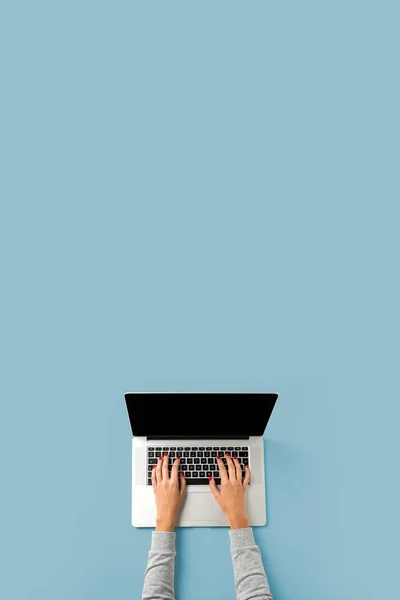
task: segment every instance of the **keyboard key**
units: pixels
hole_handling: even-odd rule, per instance
[[[217,466],[215,464],[211,464],[210,466],[209,464],[209,468],[211,471],[215,471],[217,468]]]
[[[248,457],[248,452],[246,451],[247,452],[242,451],[244,452],[239,452],[239,457]]]
[[[170,447],[170,451],[176,452],[176,447]]]
[[[167,447],[163,447],[163,451],[166,452],[170,449]]]
[[[187,464],[193,464],[193,460],[195,459],[192,458],[187,458],[186,460]]]
[[[248,458],[243,458],[243,463],[244,465],[248,465],[249,463],[249,462]]]
[[[199,471],[202,469],[201,465],[199,464],[196,465],[196,470]]]
[[[152,472],[153,469],[153,465],[148,465],[148,471],[151,472]]]
[[[194,458],[194,464],[200,464],[200,459],[198,458]]]
[[[228,449],[227,447],[228,451],[232,451],[235,449],[232,447],[228,447]]]
[[[201,478],[205,478],[206,477],[206,473],[203,471],[202,470],[199,474],[200,479]]]
[[[210,447],[206,447],[207,452],[208,451],[210,451],[214,448]]]
[[[181,465],[180,470],[182,471],[186,471],[188,470],[188,466],[186,465]]]
[[[183,465],[187,463],[185,462],[189,459],[183,458],[180,459],[180,464]]]
[[[192,473],[192,477],[198,478],[199,475],[197,471],[195,471]]]
[[[198,447],[192,447],[193,452],[194,451],[197,451],[198,449]]]
[[[213,451],[211,453],[212,458],[213,457],[217,457],[217,452]]]
[[[211,455],[212,454],[208,451],[204,452],[204,454],[205,457],[210,457]]]
[[[162,456],[162,452],[160,451],[156,451],[155,454],[156,457]]]
[[[201,458],[200,460],[201,464],[207,464],[207,458]]]
[[[207,471],[206,474],[207,477],[211,477],[213,476],[213,472],[211,471]]]
[[[182,447],[178,447],[177,449],[178,451],[182,451],[185,449]]]
[[[170,452],[169,456],[174,459],[175,457],[176,459],[176,453],[172,451],[173,452]]]
[[[150,478],[148,478],[148,484],[151,485],[152,485],[152,479]]]
[[[184,451],[183,454],[184,457],[189,457],[190,455],[191,454],[187,451]]]
[[[156,451],[162,451],[162,447],[156,447]]]
[[[195,466],[191,464],[190,466],[189,464],[189,471],[194,471],[195,470]]]
[[[202,457],[204,456],[204,453],[200,451],[197,453],[197,456],[201,458]]]
[[[158,460],[155,458],[149,458],[148,460],[148,464],[150,465],[154,465],[157,464]]]
[[[149,452],[148,455],[149,458],[153,458],[155,456],[154,452]]]
[[[242,447],[235,447],[235,450],[238,451],[242,450]]]
[[[201,477],[197,478],[196,476],[196,478],[186,482],[189,485],[207,485],[207,487],[210,483],[210,479],[209,481],[208,477]],[[215,482],[220,485],[221,484],[221,480],[219,479],[217,480],[216,478]],[[195,474],[198,475],[198,473]]]
[[[191,478],[192,475],[191,472],[186,472],[185,475],[185,479]]]
[[[190,457],[196,457],[197,455],[198,454],[194,451],[191,451],[190,453]]]
[[[205,449],[205,447],[199,447],[199,451],[204,451]]]
[[[222,447],[220,448],[221,452],[224,452],[228,449],[226,447]]]

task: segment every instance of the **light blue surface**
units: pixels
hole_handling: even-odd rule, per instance
[[[0,597],[8,600],[139,599],[151,532],[130,527],[130,432],[122,395],[125,390],[277,390],[281,396],[268,430],[266,449],[268,526],[256,530],[275,600],[341,600],[394,599],[398,594],[399,520],[399,266],[399,4],[394,2],[43,2],[2,2],[0,10],[1,108],[1,439],[1,558]],[[186,600],[225,600],[235,596],[226,530],[184,530],[178,533],[177,597]]]

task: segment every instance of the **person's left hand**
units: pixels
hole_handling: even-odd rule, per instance
[[[182,472],[178,481],[179,458],[175,459],[170,476],[168,469],[168,455],[166,452],[163,457],[159,457],[158,463],[152,471],[152,484],[155,497],[157,511],[156,526],[156,531],[174,531],[176,518],[183,499],[186,487],[186,481]]]

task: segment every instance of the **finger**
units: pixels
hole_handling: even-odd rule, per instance
[[[158,461],[156,469],[156,477],[157,483],[160,483],[162,480],[162,458],[161,455],[158,459]]]
[[[209,486],[214,496],[219,504],[221,492],[219,490],[213,477],[210,477]]]
[[[181,472],[180,475],[180,495],[183,496],[185,492],[186,488],[186,480],[183,472]]]
[[[168,468],[169,457],[167,452],[164,453],[162,468],[162,476],[163,482],[165,479],[165,481],[169,479],[169,475]]]
[[[236,476],[239,482],[242,482],[242,478],[243,474],[242,468],[239,461],[236,456],[234,456],[233,463],[236,469]]]
[[[227,451],[226,456],[226,458],[228,467],[229,475],[230,480],[233,481],[237,480],[236,471],[233,461],[229,453]]]
[[[156,470],[157,465],[154,465],[152,471],[152,482],[153,488],[157,483],[157,479]]]
[[[171,479],[178,481],[178,474],[180,459],[178,458],[176,458],[173,464],[171,472]]]
[[[219,474],[221,479],[221,483],[224,482],[228,481],[227,471],[223,462],[221,458],[218,455],[217,460],[217,462],[219,470]]]
[[[250,482],[250,470],[248,465],[246,465],[245,468],[245,477],[243,483],[244,486],[246,489]]]

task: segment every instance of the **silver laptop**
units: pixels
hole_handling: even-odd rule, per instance
[[[176,457],[180,456],[180,470],[184,473],[187,484],[187,494],[177,524],[182,527],[217,526],[228,526],[227,519],[209,489],[209,476],[213,476],[219,484],[216,455],[225,457],[226,453],[237,456],[242,466],[250,465],[251,481],[247,493],[247,502],[249,525],[260,526],[266,524],[263,435],[278,396],[274,393],[126,393],[125,398],[133,436],[132,449],[132,525],[136,527],[155,527],[156,512],[151,480],[151,471],[159,456],[169,452],[170,467]]]

